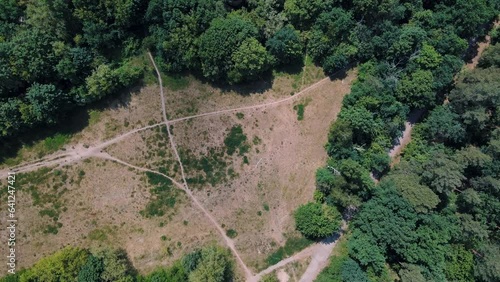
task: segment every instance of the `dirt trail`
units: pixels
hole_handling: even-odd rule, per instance
[[[309,247],[292,256],[285,259],[263,270],[251,278],[248,282],[257,282],[264,276],[292,262],[306,258],[311,257],[312,259],[308,267],[299,281],[307,282],[314,281],[324,267],[326,267],[330,255],[338,241],[347,228],[347,223],[342,220],[342,227],[340,231],[332,236],[324,239],[320,242]]]
[[[219,232],[226,243],[226,244],[231,250],[237,259],[238,262],[243,269],[245,273],[246,278],[249,279],[253,274],[243,261],[240,256],[235,247],[234,241],[227,236],[224,230],[216,220],[201,204],[188,187],[184,172],[183,164],[176,148],[176,145],[170,130],[169,122],[166,114],[165,101],[163,90],[163,86],[162,82],[161,75],[150,52],[147,52],[149,56],[157,74],[160,90],[162,105],[162,111],[163,117],[172,149],[176,157],[180,167],[183,183],[187,194],[195,204],[213,224]]]
[[[86,149],[82,146],[69,150],[57,152],[38,160],[18,165],[8,169],[0,170],[0,177],[7,176],[9,171],[22,172],[27,172],[39,169],[39,168],[57,165],[73,163],[73,162],[83,160],[82,156],[91,157],[93,156],[90,152],[98,152],[109,146],[125,139],[131,135],[139,132],[166,124],[170,125],[177,122],[195,118],[220,114],[239,111],[250,110],[264,107],[277,105],[297,98],[303,94],[319,86],[329,80],[329,78],[324,78],[292,96],[283,99],[256,105],[236,108],[217,111],[194,115],[176,119],[170,120],[167,123],[163,122],[135,129],[93,146]]]
[[[88,158],[94,157],[109,160],[142,171],[147,171],[161,175],[171,180],[176,186],[185,191],[198,208],[202,211],[217,229],[245,272],[247,281],[258,281],[261,276],[289,263],[309,256],[313,256],[313,262],[318,263],[321,261],[326,261],[328,257],[324,258],[324,252],[330,254],[335,242],[328,244],[316,244],[306,249],[291,257],[286,259],[254,276],[253,274],[243,261],[236,249],[233,240],[227,237],[224,230],[215,219],[202,205],[194,196],[188,187],[185,178],[184,169],[176,148],[175,142],[171,133],[168,125],[178,122],[200,117],[215,115],[232,112],[256,109],[276,105],[297,99],[303,94],[313,89],[330,80],[328,77],[321,80],[309,86],[292,96],[283,99],[256,105],[222,110],[189,116],[172,120],[168,120],[166,113],[166,108],[162,81],[160,73],[151,54],[148,52],[149,56],[157,74],[161,93],[163,122],[135,129],[112,138],[101,143],[87,148],[80,144],[68,150],[62,150],[37,160],[15,166],[10,169],[5,169],[0,171],[0,177],[7,176],[9,171],[22,172],[30,172],[45,167],[59,167],[81,161]],[[142,167],[135,166],[114,157],[102,151],[105,148],[119,142],[134,134],[145,130],[154,128],[162,125],[166,125],[171,146],[180,165],[183,182],[182,184],[176,181],[172,178],[162,173]]]
[[[411,135],[413,128],[414,124],[420,120],[425,111],[420,109],[417,109],[412,111],[409,115],[407,120],[405,123],[405,129],[403,132],[402,136],[398,139],[398,143],[390,150],[388,154],[391,159],[391,167],[398,163],[400,159],[400,155],[405,146],[411,141]]]
[[[481,56],[484,51],[491,43],[491,39],[490,35],[486,35],[484,41],[478,43],[478,47],[476,56],[472,59],[470,63],[466,64],[467,69],[471,70],[476,68],[477,65]],[[496,20],[493,25],[494,27],[495,28],[500,26],[500,20]]]
[[[170,124],[177,122],[191,119],[201,117],[226,113],[239,111],[255,109],[263,107],[271,106],[286,102],[292,100],[296,99],[303,94],[319,86],[323,83],[331,80],[327,77],[309,86],[292,96],[279,100],[262,104],[242,107],[222,110],[211,112],[180,118],[170,120],[169,123]]]

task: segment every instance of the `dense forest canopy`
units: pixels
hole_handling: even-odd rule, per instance
[[[319,281],[392,281],[395,276],[404,281],[499,281],[500,149],[500,29],[492,29],[492,23],[500,11],[500,0],[310,0],[225,0],[99,0],[95,1],[75,0],[0,0],[0,140],[13,139],[29,129],[56,124],[76,107],[87,105],[140,82],[145,67],[136,59],[147,50],[152,51],[162,71],[172,73],[190,73],[214,83],[246,83],[264,78],[273,69],[302,63],[306,55],[322,67],[327,75],[337,75],[350,66],[358,65],[358,78],[344,102],[339,117],[331,127],[326,147],[329,157],[327,165],[317,170],[315,202],[302,206],[295,212],[298,229],[311,238],[325,237],[340,226],[339,211],[358,211],[350,225],[349,252],[320,276]],[[406,150],[400,164],[391,170],[387,153],[398,138],[410,113],[424,112],[423,122],[415,127],[412,141]],[[492,46],[485,51],[476,70],[458,75],[464,62],[475,55],[477,44],[490,31]],[[102,267],[101,262],[84,251],[73,254],[81,269]],[[370,173],[381,180],[375,185]],[[76,268],[69,270],[72,276],[78,274]],[[35,265],[25,276],[38,269]],[[193,271],[188,276],[203,275]]]
[[[265,72],[275,67],[300,63],[306,53],[330,75],[352,63],[374,60],[383,62],[378,71],[389,79],[391,95],[381,94],[385,105],[395,104],[374,117],[372,133],[362,132],[363,124],[352,124],[356,136],[371,139],[382,130],[388,131],[393,136],[408,108],[434,106],[441,93],[449,86],[468,44],[484,34],[498,7],[498,1],[467,0],[451,1],[329,1],[269,0],[227,1],[219,0],[143,0],[111,1],[53,0],[27,1],[4,0],[0,5],[0,138],[17,136],[21,132],[34,127],[55,124],[73,108],[91,103],[136,83],[143,73],[143,65],[132,59],[146,49],[153,51],[163,71],[175,73],[189,71],[214,82],[241,83],[261,78]],[[360,117],[369,113],[359,109],[348,114]],[[390,121],[387,126],[376,125],[381,120]]]

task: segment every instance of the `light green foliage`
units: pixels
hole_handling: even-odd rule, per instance
[[[98,100],[107,95],[111,93],[117,88],[118,84],[117,78],[109,65],[103,64],[93,71],[91,76],[86,79],[86,83],[87,93],[84,94],[82,98],[85,101],[93,101]]]
[[[212,246],[206,248],[201,251],[201,258],[195,270],[192,271],[189,275],[189,281],[196,282],[201,281],[222,282],[231,280],[233,268],[233,264],[230,253],[226,250],[216,246]]]
[[[43,258],[27,271],[22,274],[19,281],[24,282],[31,282],[42,281],[46,282],[69,281],[74,281],[74,280],[81,268],[86,262],[88,256],[86,251],[78,248],[67,247],[50,256]]]
[[[300,0],[286,0],[284,4],[284,11],[287,17],[295,26],[301,30],[307,29],[314,21],[318,15],[327,10],[336,1],[332,0],[328,0],[324,1],[318,0],[314,0],[305,2]]]
[[[473,276],[473,271],[474,257],[472,252],[466,249],[460,245],[450,245],[446,254],[446,266],[445,270],[446,278],[450,281],[474,281]]]
[[[296,228],[305,236],[311,238],[323,238],[332,235],[340,228],[341,220],[341,214],[333,207],[311,202],[300,206],[294,213]]]
[[[421,48],[420,52],[418,56],[415,60],[422,68],[429,69],[433,69],[439,66],[439,65],[442,61],[442,56],[435,50],[433,46],[426,43],[424,43]]]
[[[436,98],[435,93],[433,87],[433,77],[432,72],[424,70],[417,70],[402,78],[401,82],[398,85],[397,91],[398,99],[405,103],[413,108],[426,108],[432,106],[436,104]]]
[[[263,277],[259,282],[279,282],[278,277],[277,279],[276,274],[270,273],[272,274],[268,274]]]
[[[228,74],[228,78],[231,83],[238,83],[247,80],[253,80],[269,68],[271,63],[271,58],[264,47],[254,38],[246,38],[241,44],[235,52],[231,55],[233,63],[233,67]]]
[[[213,81],[220,80],[225,80],[229,71],[233,68],[233,55],[245,40],[257,36],[257,31],[254,25],[250,22],[237,15],[232,15],[225,19],[217,19],[213,21],[208,29],[203,33],[199,39],[199,55],[201,63],[201,69],[204,76]]]

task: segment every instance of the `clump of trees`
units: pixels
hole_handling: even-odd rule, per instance
[[[352,86],[350,94],[344,98],[342,110],[330,129],[326,149],[330,157],[325,166],[317,170],[314,200],[319,206],[326,205],[338,208],[342,212],[357,211],[350,225],[351,232],[345,257],[322,274],[323,281],[391,281],[391,273],[397,273],[401,281],[495,281],[499,279],[498,264],[491,261],[496,257],[489,251],[498,247],[497,209],[499,196],[495,188],[498,178],[494,140],[498,134],[498,78],[498,44],[491,46],[480,60],[478,69],[455,80],[455,76],[461,68],[469,50],[475,48],[474,43],[486,35],[491,22],[498,14],[500,5],[485,1],[464,1],[411,3],[356,1],[352,3],[334,3],[322,12],[317,13],[318,6],[308,2],[308,13],[294,13],[295,18],[312,19],[307,15],[314,15],[316,20],[300,26],[299,30],[309,30],[306,46],[311,57],[323,66],[327,73],[331,73],[351,62],[360,62],[357,79]],[[415,126],[410,144],[406,149],[400,164],[391,170],[388,152],[400,136],[409,115],[418,112],[424,112],[424,122]],[[300,9],[296,1],[286,1],[290,10]],[[305,225],[296,216],[297,228],[303,232]],[[471,16],[466,19],[457,21],[465,13]],[[381,179],[377,186],[372,178]]]
[[[218,246],[209,246],[202,249],[198,249],[186,255],[168,268],[160,268],[145,276],[139,275],[129,260],[126,253],[122,250],[103,250],[94,252],[84,249],[72,247],[67,247],[53,254],[42,259],[30,268],[22,270],[14,275],[10,275],[0,278],[1,282],[58,281],[101,282],[143,282],[166,281],[179,282],[194,281],[232,281],[233,273],[233,261],[229,251]]]

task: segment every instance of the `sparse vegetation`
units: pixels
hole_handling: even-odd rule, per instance
[[[273,265],[277,263],[287,257],[288,257],[314,243],[314,241],[303,237],[292,237],[287,239],[284,246],[280,247],[266,258],[266,263],[269,265]]]
[[[149,184],[155,186],[150,189],[151,194],[151,198],[149,202],[144,209],[139,213],[146,217],[159,217],[165,215],[167,211],[174,211],[174,207],[176,203],[179,191],[173,187],[171,180],[160,175],[150,172],[146,172]]]
[[[244,118],[244,114],[240,112],[237,112],[236,115],[237,118],[241,120],[242,119]]]

